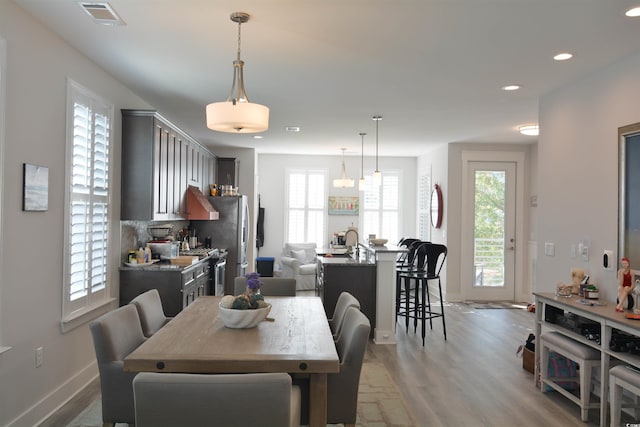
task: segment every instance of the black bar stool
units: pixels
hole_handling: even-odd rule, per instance
[[[407,252],[401,253],[396,262],[396,322],[399,315],[404,315],[404,312],[401,313],[401,309],[402,303],[406,303],[406,294],[404,289],[401,285],[401,279],[400,274],[403,273],[422,271],[422,265],[424,261],[424,254],[419,261],[416,257],[418,247],[425,242],[418,239],[408,238],[403,240],[401,247],[407,247]]]
[[[446,329],[445,316],[440,273],[447,255],[447,249],[445,245],[426,242],[417,248],[415,259],[424,259],[423,264],[417,264],[422,267],[417,271],[400,272],[399,277],[404,284],[404,298],[400,301],[405,303],[404,308],[397,313],[405,316],[405,322],[406,330],[408,333],[409,319],[414,319],[414,334],[417,330],[417,325],[419,320],[421,321],[422,331],[422,341],[424,346],[425,341],[426,327],[426,321],[428,318],[430,324],[430,328],[433,329],[432,319],[438,317],[442,318],[444,337],[446,341]],[[440,301],[440,312],[432,307],[430,299],[430,295],[428,284],[430,280],[438,280],[438,293]],[[412,300],[410,291],[412,282],[414,285],[413,300]]]

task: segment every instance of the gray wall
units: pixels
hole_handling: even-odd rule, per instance
[[[3,0],[0,4],[0,38],[6,39],[7,49],[5,146],[3,159],[4,183],[2,198],[2,269],[0,276],[0,346],[11,346],[10,350],[0,354],[0,426],[34,426],[98,373],[88,324],[63,334],[60,327],[62,304],[65,147],[66,129],[66,82],[69,77],[115,104],[113,190],[112,217],[118,225],[119,209],[120,108],[150,108],[147,104],[26,14],[12,2]],[[25,162],[49,167],[49,208],[47,212],[22,212],[22,166]],[[118,290],[118,250],[110,263],[111,284]],[[41,368],[35,368],[35,351],[39,346],[44,348],[44,362]],[[114,241],[114,248],[119,249],[119,241]]]
[[[559,281],[570,282],[571,267],[584,268],[600,288],[600,295],[611,301],[615,301],[617,291],[616,268],[607,272],[601,265],[603,250],[614,250],[616,260],[625,254],[617,254],[618,196],[618,151],[617,128],[640,121],[638,102],[640,91],[640,55],[634,55],[562,88],[542,98],[540,105],[540,122],[541,132],[538,149],[539,168],[537,222],[536,231],[538,235],[537,266],[537,291],[552,291]],[[570,245],[585,241],[590,242],[590,258],[588,262],[570,256]],[[544,256],[544,242],[555,243],[555,257]],[[632,260],[632,268],[640,267],[640,260]]]

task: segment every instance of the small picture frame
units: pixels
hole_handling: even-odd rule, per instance
[[[23,211],[48,211],[48,167],[23,163]]]

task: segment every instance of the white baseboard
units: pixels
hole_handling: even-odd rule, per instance
[[[97,363],[95,361],[82,369],[77,373],[25,411],[9,423],[6,427],[37,426],[57,411],[85,388],[90,383],[98,377]]]

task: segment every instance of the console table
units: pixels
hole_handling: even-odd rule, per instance
[[[640,320],[633,320],[625,317],[629,312],[620,313],[615,311],[615,303],[608,303],[604,306],[596,305],[589,305],[581,303],[582,297],[574,295],[570,297],[557,297],[554,292],[534,292],[536,309],[535,324],[535,334],[536,338],[540,337],[543,327],[547,330],[553,330],[584,344],[599,350],[601,354],[600,423],[602,427],[609,425],[608,412],[608,391],[610,360],[612,357],[630,365],[640,368],[640,356],[622,352],[615,352],[609,349],[613,328],[640,337]],[[557,324],[545,321],[545,311],[548,306],[555,307],[585,318],[600,324],[600,344]],[[539,377],[538,366],[536,362],[534,381]],[[539,357],[540,346],[536,344],[536,361]]]

